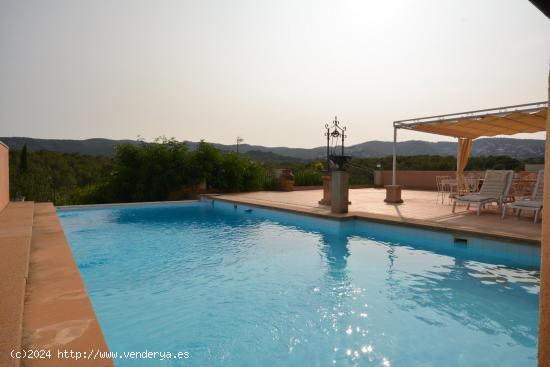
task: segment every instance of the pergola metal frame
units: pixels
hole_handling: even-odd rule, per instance
[[[532,103],[513,105],[494,108],[475,110],[457,113],[438,115],[402,120],[398,120],[393,122],[394,131],[392,173],[392,185],[396,185],[396,168],[397,146],[397,129],[404,129],[416,131],[415,127],[419,125],[443,123],[447,124],[460,121],[465,119],[472,120],[480,120],[488,116],[504,117],[514,112],[530,113],[539,111],[544,108],[548,108],[548,101],[541,101]],[[424,131],[420,132],[449,136],[456,136],[454,135],[447,135],[434,132]]]

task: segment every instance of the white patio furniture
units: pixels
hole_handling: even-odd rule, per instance
[[[442,190],[442,203],[444,203],[444,200],[446,196],[448,199],[448,203],[450,204],[452,198],[458,195],[458,184],[456,179],[450,176],[447,176],[441,180]]]
[[[477,193],[479,190],[480,177],[474,176],[467,176],[463,178],[464,184],[464,190],[468,193]]]
[[[500,209],[510,189],[513,176],[513,171],[509,170],[487,170],[482,186],[478,193],[470,194],[462,196],[456,196],[453,205],[452,212],[454,213],[457,204],[465,204],[469,210],[470,205],[473,204],[477,205],[477,215],[479,215],[482,208],[491,203],[497,203]]]
[[[534,223],[536,223],[538,219],[539,215],[543,208],[544,177],[544,171],[540,170],[537,175],[537,179],[533,188],[531,196],[517,201],[505,204],[502,209],[502,218],[504,218],[506,214],[507,209],[517,210],[518,217],[520,216],[522,210],[531,210],[535,212],[534,217]]]
[[[452,178],[449,176],[436,176],[437,196],[436,201],[438,202],[439,201],[439,197],[441,197],[441,203],[445,202],[444,201],[445,195],[447,191],[447,182]]]

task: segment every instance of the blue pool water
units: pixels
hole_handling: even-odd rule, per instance
[[[254,208],[248,212],[246,207],[217,202],[58,211],[61,221],[110,349],[117,352],[146,351],[189,352],[189,359],[117,359],[117,366],[497,366],[536,366],[539,278],[537,248],[470,239],[468,245],[453,242],[451,235],[357,221],[338,222]]]

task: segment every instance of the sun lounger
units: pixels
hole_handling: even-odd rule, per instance
[[[457,204],[463,204],[467,205],[467,210],[473,204],[477,205],[477,215],[480,215],[480,211],[486,205],[494,202],[501,206],[507,196],[511,186],[513,175],[513,171],[509,170],[487,170],[482,186],[478,193],[461,196],[457,196],[454,201],[452,212],[454,213]]]
[[[535,224],[543,207],[544,178],[544,171],[540,170],[537,175],[537,177],[531,196],[517,201],[505,204],[502,209],[502,218],[504,218],[506,214],[506,210],[509,209],[518,210],[517,215],[520,216],[522,210],[530,210],[535,211],[534,220]]]

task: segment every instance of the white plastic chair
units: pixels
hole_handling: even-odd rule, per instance
[[[539,215],[543,208],[544,180],[544,170],[540,170],[537,175],[537,177],[531,196],[517,201],[505,204],[502,209],[502,218],[504,218],[506,214],[506,210],[509,209],[517,210],[518,217],[520,216],[522,210],[530,210],[535,211],[534,218],[534,223],[536,223],[538,219]]]
[[[509,170],[488,170],[481,188],[478,193],[455,197],[453,205],[452,212],[454,213],[457,204],[463,204],[467,205],[467,210],[473,204],[477,205],[477,215],[480,215],[480,212],[487,204],[495,202],[498,204],[500,209],[510,190],[513,176],[513,171]]]

